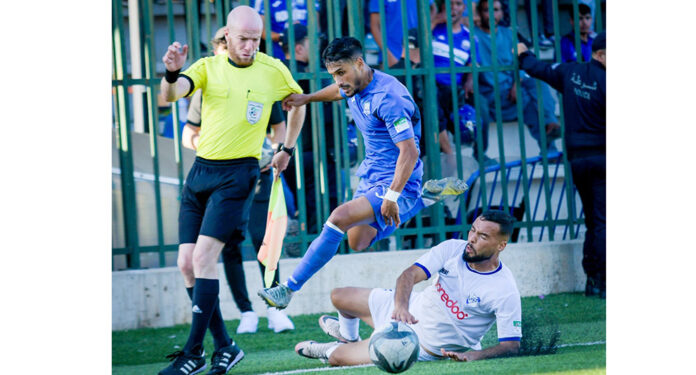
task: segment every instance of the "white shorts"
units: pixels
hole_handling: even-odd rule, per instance
[[[376,330],[385,325],[393,321],[394,321],[391,317],[394,307],[394,291],[391,289],[376,288],[371,290],[368,300],[368,304],[375,329]],[[421,347],[419,351],[418,361],[431,361],[444,359],[444,357],[437,357],[428,353]],[[414,295],[412,292],[409,302],[413,300]]]

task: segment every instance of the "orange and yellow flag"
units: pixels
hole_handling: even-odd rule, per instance
[[[271,287],[278,264],[287,227],[287,212],[282,182],[280,178],[276,178],[272,185],[269,203],[265,235],[257,259],[265,266],[264,283],[266,288]]]

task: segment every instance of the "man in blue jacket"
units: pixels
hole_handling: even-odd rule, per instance
[[[606,111],[606,32],[601,32],[592,43],[592,60],[586,63],[561,63],[551,64],[539,61],[529,52],[524,44],[518,44],[519,66],[530,75],[546,82],[563,94],[566,151],[571,167],[573,181],[579,193],[583,205],[587,230],[583,250],[583,267],[587,275],[586,295],[599,295],[606,298]]]

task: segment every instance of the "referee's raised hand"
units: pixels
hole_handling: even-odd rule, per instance
[[[173,42],[168,48],[162,60],[167,70],[172,72],[180,70],[183,66],[186,60],[188,49],[188,45],[182,45],[178,42]]]

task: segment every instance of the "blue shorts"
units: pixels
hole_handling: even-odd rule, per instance
[[[383,197],[390,185],[372,184],[362,178],[354,195],[353,199],[363,196],[367,198],[371,205],[375,216],[375,222],[369,224],[377,230],[377,234],[370,244],[371,245],[378,241],[391,235],[397,227],[394,224],[387,226],[381,213],[381,208],[383,201]],[[399,209],[399,215],[402,225],[416,215],[419,211],[425,207],[419,191],[414,192],[404,189],[398,199],[397,202]]]
[[[258,160],[254,158],[248,158],[228,160],[209,160],[197,157],[187,177],[181,196],[181,205],[179,215],[179,243],[196,243],[198,236],[203,235],[212,237],[226,243],[241,234],[241,243],[244,239],[243,235],[249,216],[250,207],[253,199],[256,182],[259,177],[259,169]]]

